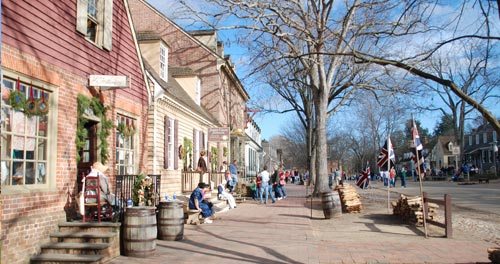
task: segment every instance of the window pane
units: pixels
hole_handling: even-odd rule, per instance
[[[88,15],[94,18],[98,17],[97,16],[97,0],[88,0],[88,4],[87,11]]]
[[[40,160],[47,160],[47,141],[44,139],[39,139],[38,148],[38,155],[37,159]]]
[[[24,113],[17,111],[13,111],[12,110],[11,115],[12,133],[24,134],[25,132],[25,117]]]
[[[18,185],[23,184],[24,180],[24,173],[23,162],[13,162],[12,171],[12,185]]]
[[[38,163],[37,170],[37,184],[45,184],[46,182],[46,163]]]
[[[11,154],[10,146],[11,136],[9,135],[2,135],[1,138],[1,160],[5,160],[9,158],[10,158],[10,152]]]
[[[4,160],[2,160],[1,163],[1,185],[6,185],[10,183],[9,178],[10,180],[10,164],[8,161]]]
[[[26,184],[35,184],[35,163],[33,162],[26,162],[26,174],[25,176]]]
[[[88,152],[83,152],[82,161],[83,162],[90,162],[90,153]]]
[[[38,131],[38,135],[44,137],[48,136],[47,135],[48,121],[48,117],[46,116],[40,116],[39,118]]]

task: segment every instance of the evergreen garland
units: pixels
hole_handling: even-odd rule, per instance
[[[89,98],[81,94],[77,96],[78,105],[77,112],[77,131],[75,140],[77,151],[76,157],[78,162],[81,158],[79,152],[84,148],[85,144],[85,139],[88,135],[86,130],[85,125],[89,120],[84,117],[85,109],[91,109],[96,116],[100,118],[100,123],[101,127],[98,133],[98,137],[100,141],[100,154],[102,163],[106,163],[109,157],[109,153],[108,149],[109,145],[108,138],[111,133],[111,129],[113,128],[113,122],[107,119],[106,112],[108,108],[103,105],[98,98],[95,97]]]

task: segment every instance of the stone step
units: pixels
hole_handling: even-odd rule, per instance
[[[122,223],[102,222],[101,223],[95,222],[85,222],[87,223],[79,222],[62,222],[58,224],[60,233],[61,232],[70,232],[68,231],[78,232],[82,231],[89,232],[119,232],[121,224]]]
[[[103,257],[104,256],[98,255],[83,255],[61,254],[40,254],[42,255],[33,256],[31,259],[31,263],[95,263],[100,261]]]
[[[41,250],[42,254],[63,254],[86,255],[101,255],[102,251],[110,247],[110,244],[104,243],[70,243],[66,242],[58,243],[51,242],[53,243],[48,243],[41,246]]]
[[[50,234],[51,242],[84,243],[110,243],[114,239],[118,239],[118,233],[112,232],[76,232],[66,231],[64,232],[57,232]]]

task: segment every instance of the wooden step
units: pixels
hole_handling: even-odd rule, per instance
[[[122,223],[102,222],[101,223],[95,222],[85,222],[87,223],[79,222],[62,222],[58,224],[60,233],[61,232],[67,232],[71,231],[76,232],[80,232],[84,231],[88,232],[92,231],[99,232],[118,232],[120,228],[121,224]]]
[[[46,263],[44,262],[51,263],[94,263],[99,261],[104,257],[100,255],[83,255],[61,254],[42,254],[35,256],[31,257],[31,263]]]
[[[78,254],[94,255],[101,254],[101,251],[110,247],[110,244],[106,243],[73,243],[64,242],[60,243],[48,243],[41,246],[42,254],[69,254],[80,255]]]
[[[55,232],[50,235],[52,242],[69,242],[67,243],[75,242],[79,243],[83,242],[98,243],[100,242],[105,243],[109,243],[114,238],[118,239],[118,233],[112,232],[73,232],[66,231],[62,232]]]

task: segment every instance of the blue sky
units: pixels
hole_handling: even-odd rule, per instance
[[[225,43],[225,48],[224,52],[229,55],[236,66],[236,71],[241,80],[246,73],[245,72],[248,68],[248,56],[244,48],[239,46],[236,41],[236,32],[229,30],[224,31],[218,31],[218,38]],[[261,129],[262,139],[270,139],[272,136],[280,134],[280,130],[292,123],[296,118],[296,114],[292,112],[285,114],[268,114],[259,113],[253,117]],[[182,22],[177,19],[176,9],[177,1],[153,0],[146,0],[152,5],[160,11],[163,12],[170,18],[182,26]],[[260,84],[254,84],[247,80],[243,79],[242,81],[247,91],[254,100],[259,100],[268,94],[265,87]],[[423,114],[415,114],[415,118],[421,121],[422,126],[432,131],[440,117],[440,112],[430,112]],[[489,108],[498,118],[500,115],[500,108],[493,106]]]

